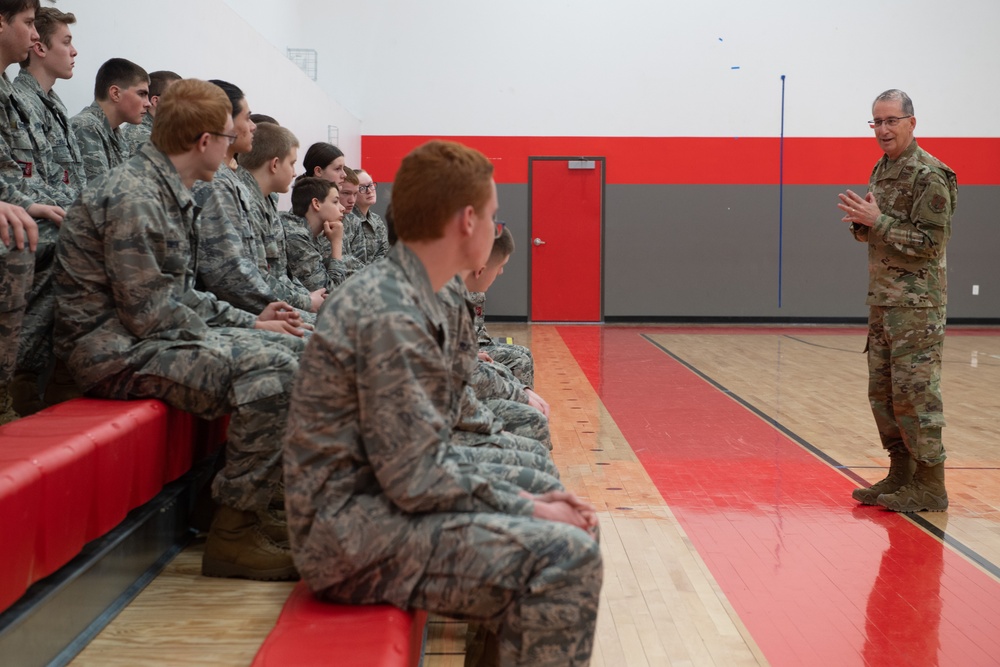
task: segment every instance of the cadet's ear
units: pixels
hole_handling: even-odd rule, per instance
[[[479,278],[480,278],[485,271],[487,267],[485,266],[473,272],[474,277],[478,279]]]
[[[269,169],[271,174],[275,174],[277,172],[279,163],[280,163],[280,159],[276,157],[269,160]]]
[[[475,217],[476,213],[475,208],[471,205],[469,205],[460,211],[459,215],[460,217],[459,228],[463,236],[472,236],[475,225]]]
[[[108,96],[111,101],[117,103],[121,100],[121,90],[118,85],[112,84],[108,90]]]
[[[319,199],[314,197],[311,201],[310,207],[315,211],[318,212],[322,204]]]

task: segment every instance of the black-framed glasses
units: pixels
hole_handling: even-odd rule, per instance
[[[224,137],[228,139],[228,144],[230,145],[234,144],[238,137],[238,135],[233,135],[220,132],[206,131],[205,133],[215,136]]]
[[[888,117],[884,119],[876,119],[867,121],[871,129],[878,128],[884,124],[889,128],[897,126],[900,121],[907,118],[911,118],[913,114],[900,117]]]
[[[499,238],[503,233],[506,226],[506,222],[494,220],[495,230],[495,238]]]
[[[359,192],[364,193],[375,192],[377,185],[377,183],[373,181],[371,184],[363,185],[359,185]]]

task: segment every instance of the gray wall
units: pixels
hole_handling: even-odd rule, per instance
[[[604,314],[606,318],[639,318],[853,319],[866,317],[867,261],[865,247],[850,236],[836,206],[837,194],[848,187],[864,193],[866,185],[784,187],[780,308],[778,303],[779,257],[778,186],[741,185],[607,185],[605,201]],[[949,249],[949,319],[1000,319],[1000,225],[996,224],[1000,203],[1000,187],[990,186],[961,186]],[[504,273],[489,292],[487,311],[490,317],[528,318],[530,237],[528,185],[499,185],[500,218],[510,226],[517,248]],[[379,186],[379,212],[388,203],[391,186]],[[980,295],[971,295],[972,284],[979,284]]]

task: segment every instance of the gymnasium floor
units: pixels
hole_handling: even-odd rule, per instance
[[[594,666],[690,665],[971,666],[1000,664],[1000,347],[1000,329],[949,329],[945,352],[944,381],[950,510],[909,517],[853,503],[849,492],[859,482],[882,478],[886,467],[867,403],[863,328],[771,328],[493,325],[490,332],[532,346],[536,360],[536,389],[551,403],[554,456],[568,487],[589,498],[600,509],[605,578],[593,661]],[[248,665],[281,607],[291,585],[208,579],[198,575],[201,543],[185,550],[72,664],[82,665]],[[425,666],[461,665],[464,625],[436,618],[432,620]]]

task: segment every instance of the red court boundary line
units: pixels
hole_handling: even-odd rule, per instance
[[[672,332],[668,329],[556,327],[562,337],[741,619],[772,665],[930,664],[993,665],[1000,650],[1000,583],[905,517],[876,508],[857,507],[849,496],[854,483],[822,461],[678,361],[640,337],[643,332]]]

